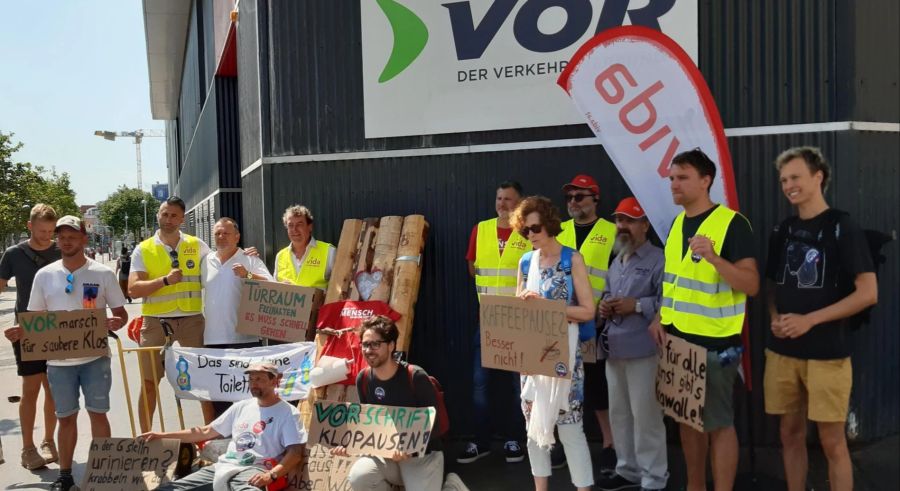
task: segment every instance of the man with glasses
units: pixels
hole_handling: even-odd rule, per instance
[[[706,489],[706,458],[711,454],[712,474],[716,490],[733,490],[738,464],[738,442],[733,419],[733,388],[740,356],[732,356],[742,345],[741,336],[747,297],[755,295],[759,288],[759,276],[753,248],[754,241],[749,221],[742,215],[722,205],[712,202],[709,192],[716,174],[716,164],[698,148],[675,155],[669,170],[670,187],[674,203],[684,209],[674,220],[665,245],[665,262],[660,312],[650,326],[650,331],[659,346],[665,346],[666,335],[673,335],[707,349],[706,391],[702,432],[684,424],[679,424],[681,441],[686,463],[688,491]]]
[[[563,187],[567,210],[571,219],[562,223],[562,231],[556,239],[563,245],[579,251],[584,258],[595,302],[599,302],[605,284],[616,235],[616,225],[596,215],[599,202],[599,186],[594,178],[585,174],[579,174]],[[607,474],[614,472],[617,460],[614,448],[614,437],[610,428],[608,391],[604,361],[585,358],[584,362],[585,378],[585,406],[593,408],[603,437],[603,446],[599,459],[601,472]],[[565,466],[565,456],[557,449],[553,454],[553,468]],[[590,333],[590,325],[582,331],[583,336],[594,337]],[[586,344],[581,347],[583,352],[593,353]],[[585,343],[593,343],[594,339],[589,339]]]
[[[163,320],[171,327],[174,340],[184,347],[203,347],[204,319],[202,315],[201,282],[201,263],[211,249],[202,239],[180,232],[180,228],[183,223],[186,209],[183,199],[172,196],[160,205],[157,215],[159,229],[153,236],[143,241],[134,249],[129,277],[129,294],[131,298],[143,297],[142,307],[143,323],[140,334],[140,346],[161,346],[165,344],[165,335],[162,325]],[[155,366],[156,372],[154,378],[153,365],[150,355],[143,352],[140,360],[143,384],[138,406],[142,431],[149,431],[157,397],[157,386],[164,373],[161,356]],[[149,405],[149,415],[143,409]]]
[[[54,439],[57,421],[54,412],[54,404],[46,374],[48,365],[45,360],[22,361],[20,342],[14,341],[13,346],[18,375],[22,378],[21,384],[22,394],[18,407],[23,445],[21,455],[21,465],[28,470],[35,470],[58,460],[58,454]],[[5,289],[10,279],[16,278],[16,302],[14,308],[14,315],[27,310],[33,279],[39,269],[60,259],[60,252],[53,240],[54,229],[58,218],[56,212],[50,205],[38,204],[32,208],[27,226],[31,234],[29,239],[6,249],[0,260],[0,293]],[[39,452],[34,443],[33,435],[37,408],[37,402],[42,386],[44,390],[44,402],[43,407],[44,433]]]
[[[107,330],[117,330],[127,321],[128,315],[124,306],[126,301],[118,285],[115,274],[111,269],[86,257],[83,250],[89,239],[81,219],[72,216],[63,216],[56,223],[57,241],[63,259],[46,266],[35,275],[28,307],[28,311],[68,311],[110,307],[113,316],[107,318],[106,325]],[[110,357],[106,356],[82,357],[48,361],[47,377],[54,399],[56,415],[59,421],[59,476],[49,489],[56,491],[68,491],[75,486],[72,474],[73,457],[78,435],[77,420],[79,409],[79,389],[84,398],[91,425],[92,438],[107,438],[111,436],[110,426],[106,413],[110,410],[109,394],[111,386]],[[20,327],[13,335],[19,340],[22,332]]]
[[[497,217],[480,222],[472,230],[466,257],[470,276],[474,278],[478,299],[483,294],[514,296],[516,289],[516,277],[519,260],[525,253],[532,250],[532,244],[511,227],[509,218],[522,199],[522,186],[516,181],[504,181],[497,187],[495,197],[495,209]],[[467,443],[465,449],[457,458],[458,463],[465,464],[473,462],[490,454],[490,439],[492,428],[498,430],[506,440],[504,447],[506,463],[523,462],[524,452],[520,443],[524,438],[524,421],[519,408],[519,375],[513,372],[484,368],[481,364],[480,332],[476,329],[473,339],[473,420],[475,424],[475,440]]]
[[[614,475],[600,479],[596,487],[608,491],[636,487],[648,490],[665,488],[668,476],[667,469],[666,436],[662,410],[656,399],[655,386],[658,365],[657,348],[647,329],[659,309],[664,257],[662,250],[646,240],[651,225],[642,208],[634,197],[621,200],[614,213],[616,228],[616,242],[618,253],[610,266],[599,309],[600,316],[605,325],[600,336],[600,353],[606,356],[606,373],[609,390],[609,414],[618,460]]]

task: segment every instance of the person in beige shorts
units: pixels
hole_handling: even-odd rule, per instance
[[[771,235],[766,273],[769,284],[769,309],[772,335],[767,340],[764,392],[766,413],[780,415],[780,431],[788,491],[806,490],[807,462],[807,419],[817,423],[819,439],[828,462],[831,491],[851,490],[853,486],[852,465],[846,441],[845,428],[852,385],[851,350],[855,333],[862,320],[857,314],[876,303],[878,297],[875,270],[865,235],[847,213],[829,208],[823,194],[828,184],[831,170],[818,148],[798,147],[784,151],[775,161],[783,193],[799,213],[781,223]]]

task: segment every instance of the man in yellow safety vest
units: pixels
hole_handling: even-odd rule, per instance
[[[511,227],[509,217],[522,199],[522,186],[516,181],[504,181],[496,188],[495,207],[497,217],[480,222],[472,230],[466,257],[470,276],[474,278],[478,297],[484,294],[514,296],[516,291],[517,271],[519,260],[524,253],[532,250],[532,244]],[[457,458],[457,462],[464,464],[473,462],[490,454],[490,438],[492,429],[497,429],[507,440],[504,447],[506,461],[511,463],[524,461],[524,453],[520,443],[524,438],[524,422],[519,405],[519,377],[516,373],[484,368],[481,364],[480,332],[476,330],[474,338],[473,371],[473,397],[475,429],[475,440],[467,443],[464,450]]]
[[[711,469],[716,490],[733,489],[738,460],[738,442],[733,423],[732,393],[741,351],[741,333],[744,320],[746,298],[757,293],[759,286],[759,276],[752,246],[754,242],[749,220],[725,206],[711,202],[709,191],[716,173],[716,166],[699,148],[676,155],[669,169],[670,186],[674,203],[683,207],[683,211],[675,218],[665,245],[665,262],[660,313],[650,326],[651,334],[660,347],[665,346],[667,334],[681,338],[707,349],[706,370],[706,391],[702,433],[685,424],[680,424],[681,442],[686,461],[688,490],[706,489],[706,454],[714,455]]]
[[[613,248],[616,236],[616,226],[612,222],[598,217],[597,210],[600,200],[599,185],[591,175],[579,174],[563,187],[567,210],[571,219],[561,224],[563,230],[556,238],[562,245],[578,250],[584,258],[595,304],[599,302],[606,283],[607,270],[611,261]],[[584,361],[585,385],[585,404],[593,409],[602,433],[603,445],[600,455],[600,471],[605,474],[614,474],[617,461],[609,417],[609,405],[608,388],[605,370],[605,360],[589,359],[585,357]],[[554,467],[561,467],[565,461],[561,445],[556,445],[551,455]],[[592,339],[582,344],[582,353],[596,353],[596,340]]]
[[[201,265],[210,248],[203,240],[180,231],[186,211],[185,203],[180,197],[172,196],[160,205],[157,215],[159,229],[153,236],[143,241],[134,249],[129,277],[129,297],[134,298],[143,297],[142,308],[143,322],[140,333],[140,346],[161,346],[165,344],[165,336],[162,325],[163,320],[171,327],[173,338],[185,347],[203,347],[204,331],[204,319],[202,313],[201,280]],[[144,388],[141,392],[138,408],[141,431],[149,431],[157,396],[156,388],[164,373],[160,358],[154,369],[149,353],[142,353],[140,360]]]
[[[291,243],[276,254],[274,280],[302,286],[326,290],[330,278],[335,256],[335,247],[328,243],[316,240],[313,236],[313,216],[307,207],[299,205],[293,205],[286,209],[283,216],[283,222]]]

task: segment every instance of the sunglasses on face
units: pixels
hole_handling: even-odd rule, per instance
[[[174,251],[169,251],[169,253],[171,260],[171,267],[173,268],[177,268],[179,267],[178,252],[173,250]]]
[[[376,350],[380,348],[386,341],[365,341],[360,343],[363,350]]]
[[[592,194],[579,193],[575,193],[573,194],[567,194],[566,197],[566,202],[574,201],[575,203],[579,203],[585,198],[593,196]]]
[[[67,284],[65,288],[65,293],[67,294],[71,294],[74,289],[74,275],[71,273],[69,273],[66,278]]]
[[[527,237],[531,233],[535,233],[535,234],[539,233],[543,230],[543,226],[540,224],[534,224],[534,225],[522,227],[519,231],[523,237]]]

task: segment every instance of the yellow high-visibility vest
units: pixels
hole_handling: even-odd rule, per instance
[[[479,222],[477,230],[476,253],[474,262],[476,290],[480,300],[481,294],[514,296],[516,291],[517,269],[520,258],[527,252],[533,249],[532,244],[515,230],[512,231],[501,256],[498,245],[497,224],[498,218]]]
[[[717,338],[730,337],[741,333],[745,314],[746,294],[732,289],[721,277],[710,263],[703,259],[696,262],[692,261],[690,249],[683,250],[682,228],[685,214],[684,211],[677,216],[669,233],[665,248],[665,263],[660,314],[662,323],[674,325],[678,330],[686,333]],[[730,222],[738,215],[735,211],[720,205],[703,221],[695,234],[707,236],[711,240],[716,254],[720,253]]]
[[[142,315],[153,316],[159,316],[177,310],[187,313],[202,313],[201,282],[201,260],[200,241],[196,237],[182,233],[182,238],[177,250],[178,256],[178,268],[182,270],[182,281],[176,284],[164,286],[145,298],[142,305]],[[166,276],[173,269],[172,258],[164,246],[156,242],[155,237],[150,237],[139,244],[140,251],[149,279],[154,279]]]
[[[607,274],[616,234],[616,225],[600,217],[595,223],[589,234],[583,242],[580,248],[576,249],[575,220],[569,220],[561,224],[562,232],[557,236],[557,240],[563,245],[579,251],[584,257],[595,303],[599,303],[602,292],[605,286]]]
[[[292,249],[290,245],[278,252],[276,256],[276,276],[279,281],[286,280],[296,285],[321,289],[327,289],[328,283],[326,276],[328,253],[331,244],[316,239],[315,247],[309,249],[305,259],[299,271],[295,269]]]

